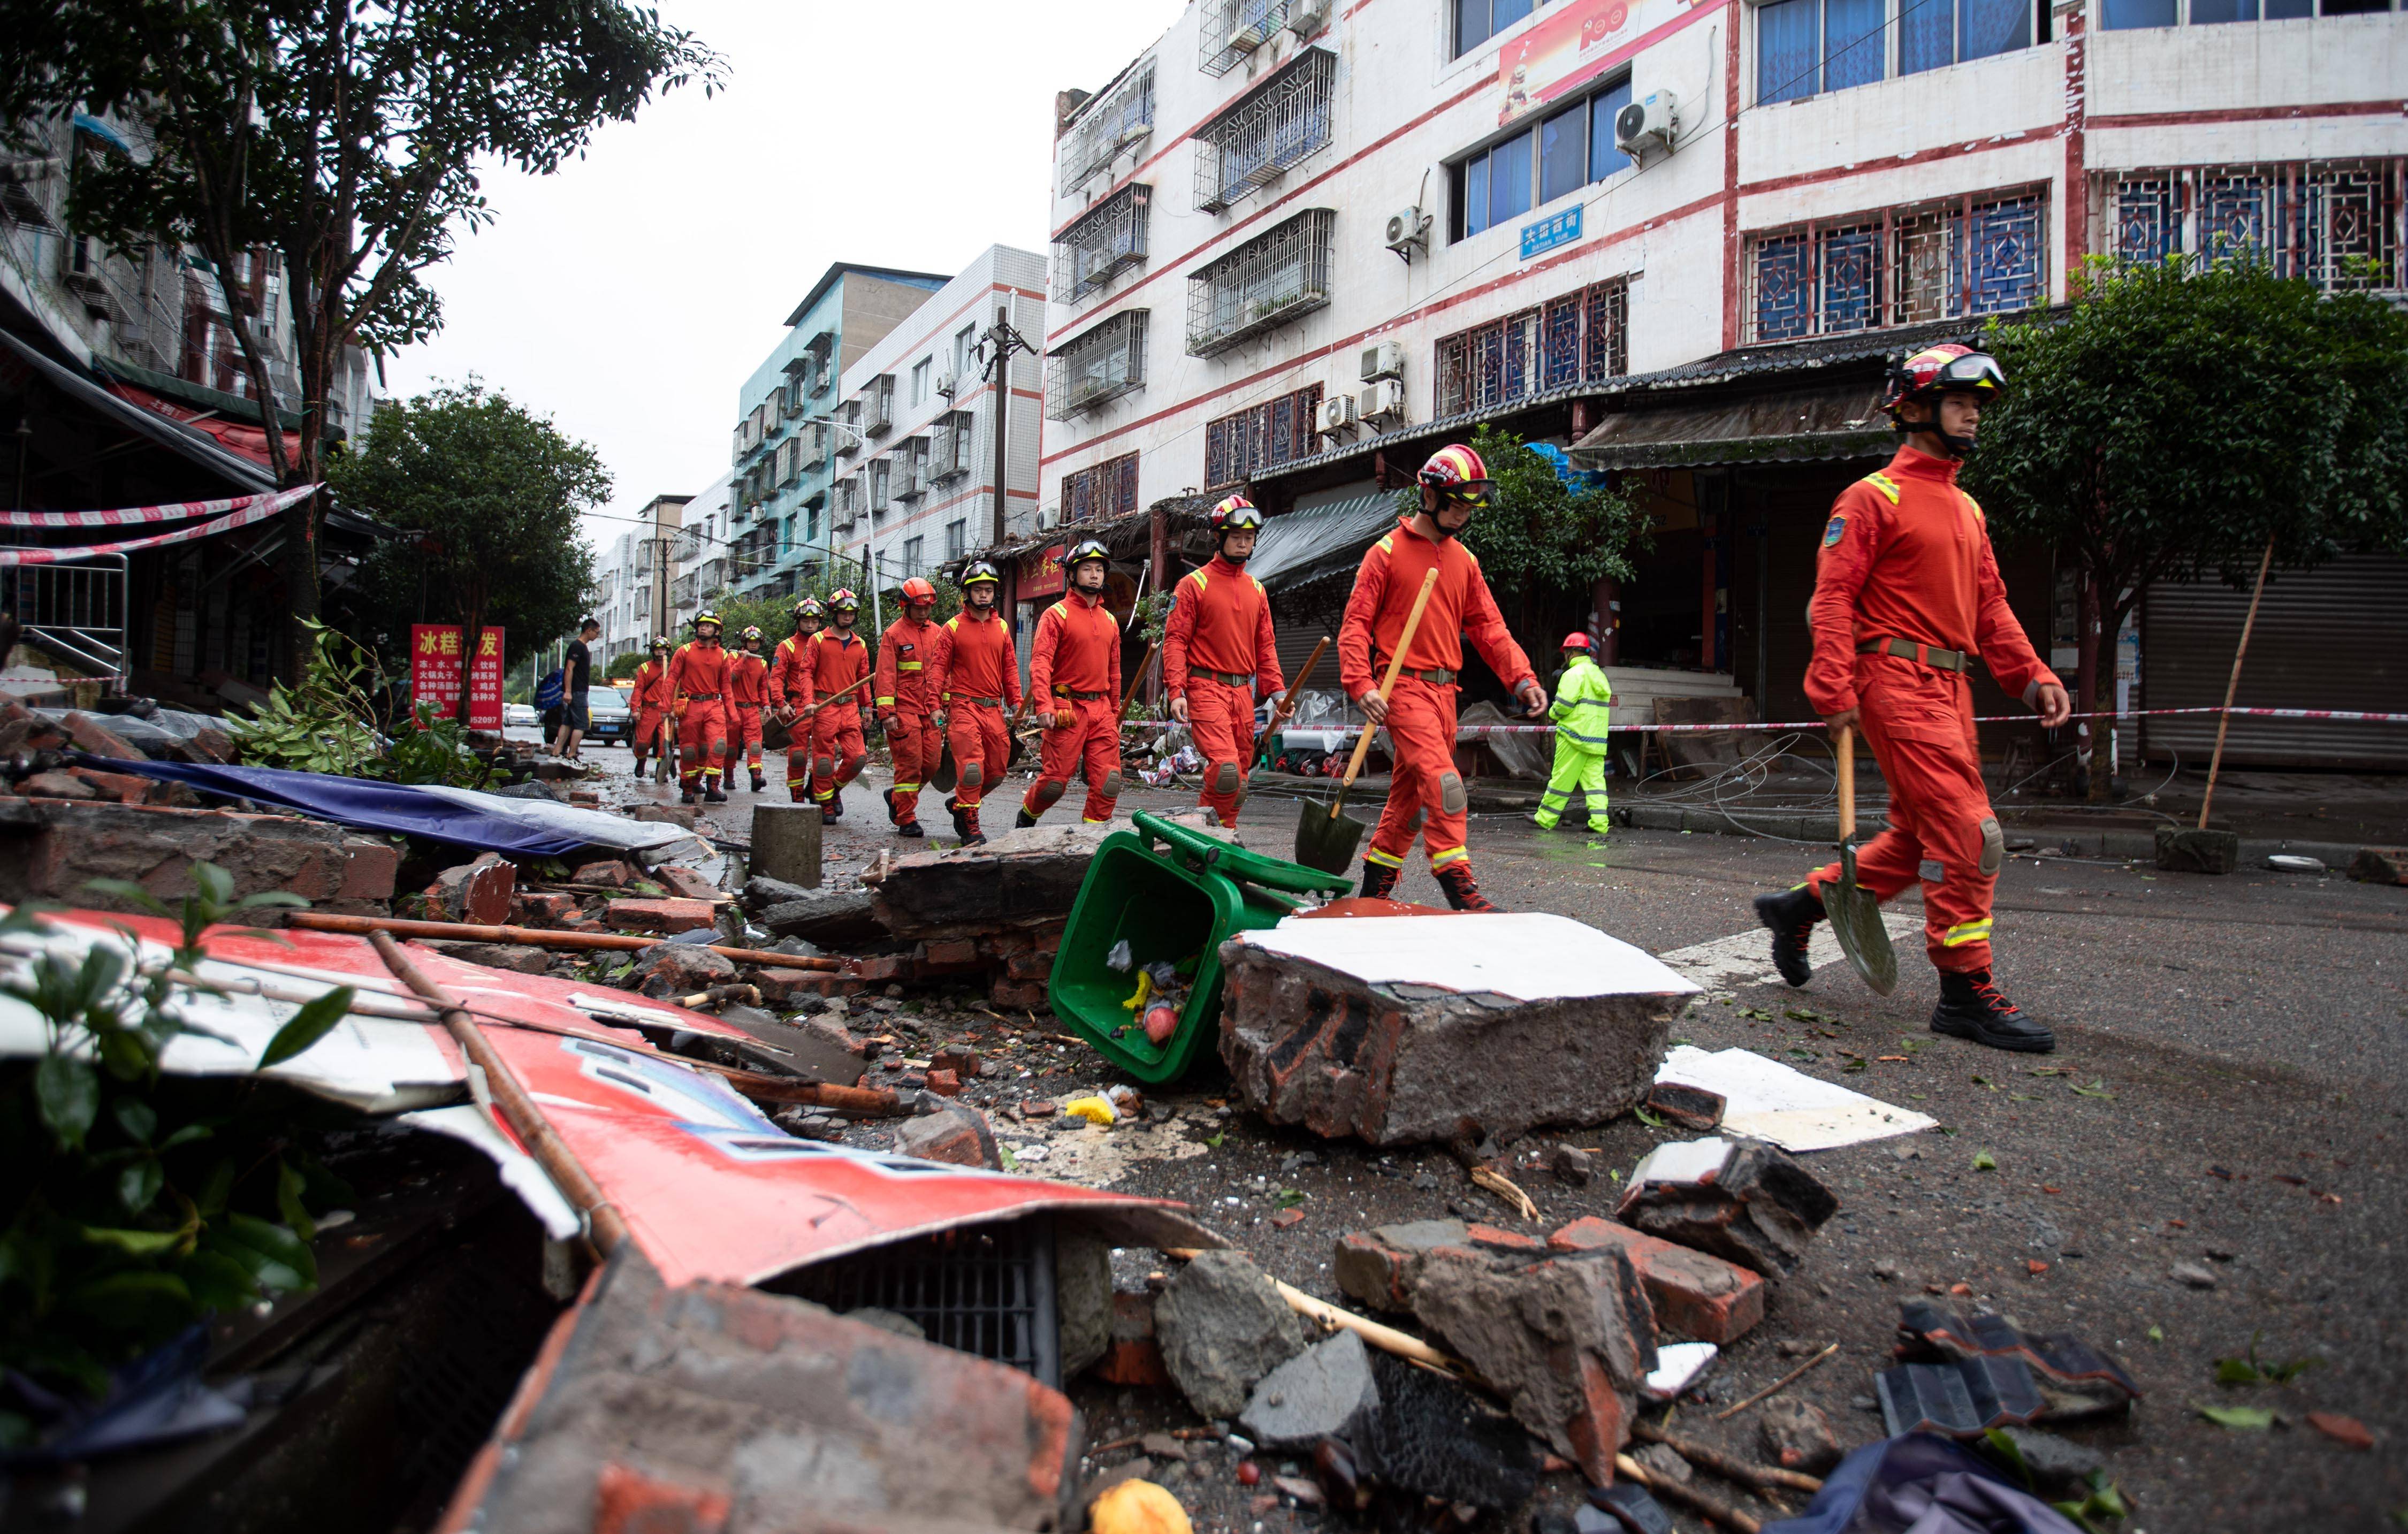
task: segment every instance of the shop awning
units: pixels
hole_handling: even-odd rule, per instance
[[[1888,455],[1894,449],[1894,435],[1878,408],[1880,386],[1860,382],[1647,407],[1612,413],[1569,452],[1579,467],[1599,469],[1828,460]]]
[[[1268,518],[1246,568],[1270,591],[1297,585],[1355,566],[1367,547],[1397,522],[1398,494],[1388,490]]]
[[[259,466],[228,450],[210,437],[114,393],[88,375],[59,364],[14,335],[0,330],[0,342],[64,394],[131,431],[208,470],[237,491],[247,493],[274,490],[273,479]]]

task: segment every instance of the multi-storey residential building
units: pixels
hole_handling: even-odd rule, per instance
[[[1067,527],[1247,487],[1273,513],[1309,512],[1314,556],[1283,566],[1278,516],[1260,556],[1299,649],[1332,623],[1354,561],[1425,455],[1487,421],[1558,444],[1650,498],[1658,526],[1634,581],[1542,604],[1526,622],[1598,628],[1626,697],[1745,695],[1763,718],[1802,718],[1803,610],[1819,523],[1837,489],[1878,465],[1894,440],[1872,407],[1885,367],[1916,346],[2063,302],[2083,263],[2237,248],[2319,282],[2401,290],[2408,23],[2387,0],[1195,0],[1154,46],[1095,95],[1066,94],[1054,165],[1044,500]],[[2070,669],[2111,663],[2074,633],[2066,574],[2041,550],[2009,572],[2027,626]],[[2342,707],[2408,708],[2348,690],[2307,652],[2268,667]],[[2363,562],[2292,581],[2291,603],[2322,603],[2372,568]]]
[[[1000,523],[996,507],[995,427],[1000,389],[983,371],[978,349],[1001,314],[1034,347],[1044,320],[1045,258],[1032,252],[992,246],[843,372],[838,417],[832,545],[837,562],[873,573],[863,581],[888,592],[910,576],[933,576],[944,565],[1036,529],[1043,360],[1028,352],[1015,355],[1010,365],[1007,450],[1009,491]]]
[[[736,486],[731,504],[728,556],[735,588],[748,594],[794,591],[804,568],[824,559],[828,545],[829,491],[837,476],[838,433],[829,423],[845,371],[948,282],[944,276],[838,262],[829,267],[785,322],[786,334],[739,391],[739,410],[732,447]]]
[[[738,490],[736,475],[724,475],[681,508],[680,527],[672,538],[668,557],[667,633],[674,642],[682,642],[693,616],[733,590],[738,570],[731,533]]]
[[[656,496],[639,514],[642,524],[606,543],[597,563],[598,594],[595,612],[603,622],[603,636],[595,657],[604,663],[626,652],[645,651],[653,636],[668,632],[668,614],[665,596],[683,509],[695,497],[681,495]]]

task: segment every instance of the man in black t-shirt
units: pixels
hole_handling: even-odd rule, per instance
[[[562,667],[563,709],[561,727],[552,753],[566,760],[578,760],[581,738],[589,724],[588,698],[591,667],[590,644],[600,637],[601,625],[598,619],[589,615],[581,621],[579,637],[567,645]]]

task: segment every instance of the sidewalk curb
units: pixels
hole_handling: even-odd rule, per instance
[[[1838,840],[1837,816],[1775,812],[1750,813],[1737,807],[1728,812],[1668,806],[1614,807],[1611,813],[1615,824],[1631,828],[1744,836],[1758,833],[1810,843],[1831,844]],[[2155,862],[2155,832],[2121,829],[2103,831],[2045,827],[2024,830],[2009,827],[2009,838],[2018,840],[2028,835],[2041,853]],[[2274,839],[2243,839],[2240,855],[2243,864],[2262,867],[2266,858],[2278,853],[2319,858],[2336,874],[2344,872],[2359,849],[2356,844]],[[1876,814],[1858,819],[1859,837],[1868,837],[1886,827],[1885,818]]]

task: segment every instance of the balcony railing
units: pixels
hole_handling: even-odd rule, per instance
[[[1290,64],[1197,133],[1196,206],[1209,211],[1220,211],[1274,180],[1331,141],[1336,54],[1314,47],[1299,53]]]
[[[1117,312],[1083,334],[1057,347],[1048,358],[1047,401],[1049,420],[1064,421],[1124,394],[1142,389],[1145,383],[1145,353],[1150,310],[1139,309]]]
[[[1224,76],[1240,62],[1272,38],[1287,22],[1291,0],[1207,0],[1201,29],[1201,72],[1213,77]]]
[[[1145,262],[1153,187],[1132,184],[1112,194],[1064,231],[1052,246],[1053,295],[1056,302],[1076,303],[1096,292],[1121,271]]]
[[[1151,62],[1141,65],[1097,100],[1086,104],[1073,126],[1062,137],[1056,151],[1059,195],[1068,197],[1095,173],[1110,165],[1125,148],[1151,134],[1154,118],[1154,66]]]
[[[1186,351],[1194,356],[1211,356],[1261,333],[1287,324],[1329,303],[1330,255],[1335,215],[1332,209],[1317,208],[1304,211],[1190,276]]]

